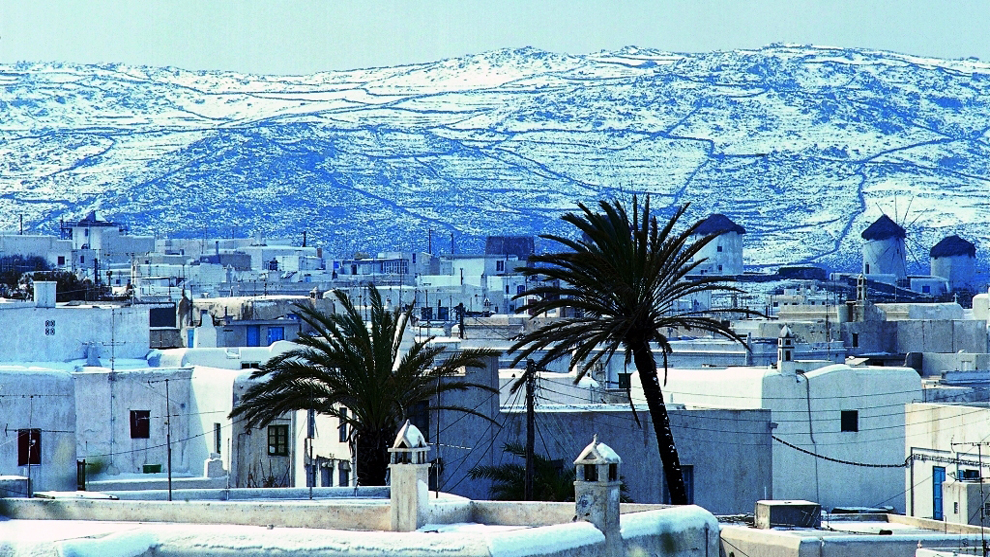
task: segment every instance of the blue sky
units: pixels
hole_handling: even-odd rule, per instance
[[[537,1],[414,0],[389,2],[369,0],[0,0],[0,62],[30,61],[103,62],[176,66],[189,69],[221,69],[258,73],[303,74],[317,71],[422,62],[506,47],[532,46],[548,50],[578,54],[633,45],[685,52],[759,47],[774,42],[803,43],[877,48],[918,55],[951,58],[977,57],[990,62],[990,3],[985,0],[921,1],[914,0],[852,1],[753,0],[743,1],[685,0],[603,0]]]

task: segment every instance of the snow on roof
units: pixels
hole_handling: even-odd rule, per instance
[[[78,222],[77,226],[86,226],[90,227],[97,226],[114,226],[113,224],[103,219],[99,213],[95,210],[89,212],[86,217]]]
[[[588,463],[621,463],[621,458],[607,445],[598,441],[598,436],[595,434],[591,443],[587,445],[574,462],[575,464]]]
[[[975,257],[976,248],[974,244],[956,235],[952,235],[943,239],[930,249],[930,258],[947,257],[965,255],[971,257]]]
[[[427,448],[428,446],[423,435],[420,430],[407,419],[398,433],[395,441],[392,447],[394,449],[402,449]]]
[[[709,235],[714,234],[719,235],[731,232],[735,232],[739,234],[745,234],[746,232],[744,228],[734,222],[723,214],[716,213],[711,215],[702,221],[695,230],[695,234],[700,235]]]
[[[885,213],[861,233],[862,238],[868,240],[883,240],[891,238],[896,238],[903,239],[907,236],[905,230],[891,219]]]

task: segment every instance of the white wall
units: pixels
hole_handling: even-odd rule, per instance
[[[979,462],[977,447],[963,443],[985,441],[990,435],[990,408],[974,406],[930,403],[916,403],[905,406],[905,446],[903,450],[903,457],[916,457],[904,473],[903,488],[907,494],[907,515],[928,518],[933,517],[933,486],[932,479],[934,467],[944,467],[947,474],[946,480],[955,473],[957,467],[954,461],[957,456],[965,460]],[[984,476],[990,475],[990,453],[983,457],[987,467],[983,471]],[[944,507],[945,516],[951,520],[952,507]]]
[[[707,259],[696,269],[696,273],[710,275],[743,275],[743,236],[736,232],[726,232],[713,239],[694,256],[693,260]]]
[[[949,281],[950,287],[953,290],[972,288],[978,285],[974,285],[975,265],[975,258],[963,255],[933,258],[930,259],[931,275],[941,277]]]
[[[62,305],[54,308],[20,307],[9,308],[0,305],[0,330],[4,330],[4,342],[0,343],[0,361],[37,362],[60,362],[86,358],[86,345],[91,343],[97,346],[104,363],[108,365],[110,358],[144,358],[150,347],[149,313],[148,307],[138,305],[129,307],[107,306],[94,307],[90,305],[73,307]]]
[[[887,274],[895,275],[898,280],[906,278],[906,251],[903,239],[891,238],[883,240],[873,240],[865,242],[862,249],[863,257],[863,263],[862,272],[867,275]]]
[[[0,421],[4,427],[0,441],[0,475],[10,475],[31,476],[34,491],[56,490],[61,491],[74,491],[76,483],[76,449],[75,440],[76,406],[74,397],[72,377],[67,372],[39,369],[0,369]],[[41,429],[41,464],[31,466],[30,473],[27,466],[18,466],[18,433],[19,429]]]
[[[146,368],[111,372],[105,368],[85,368],[74,374],[77,412],[77,450],[80,457],[100,464],[108,475],[114,476],[123,473],[142,473],[144,464],[161,464],[165,473],[167,459],[166,436],[166,388],[165,379],[169,379],[168,398],[171,417],[171,429],[173,473],[202,475],[201,461],[192,469],[188,451],[191,415],[190,404],[190,385],[191,369]],[[149,438],[131,438],[130,415],[131,410],[147,410],[150,414]]]
[[[861,463],[897,464],[903,462],[904,424],[903,404],[922,399],[920,376],[913,369],[898,367],[851,367],[844,365],[832,365],[803,374],[786,375],[767,368],[730,368],[723,370],[671,370],[664,392],[667,402],[727,408],[766,408],[772,410],[775,436],[807,451],[830,458]],[[778,442],[773,443],[773,495],[779,499],[806,499],[821,503],[824,507],[849,506],[892,505],[902,512],[904,507],[902,468],[881,468],[850,466],[814,457]],[[858,411],[858,432],[840,432],[840,417],[843,410]],[[641,388],[634,374],[634,397],[642,398]]]

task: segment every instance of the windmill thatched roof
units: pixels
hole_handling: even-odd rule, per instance
[[[746,234],[745,229],[724,215],[716,213],[709,216],[701,223],[695,231],[695,234],[707,236],[713,234],[721,235],[730,232],[735,232],[739,234]]]
[[[943,239],[930,249],[930,258],[948,257],[962,255],[966,255],[970,257],[975,257],[976,248],[974,244],[956,235],[952,235]]]
[[[886,215],[884,214],[865,230],[861,234],[862,238],[866,240],[883,240],[891,238],[897,238],[902,239],[906,238],[906,231]]]

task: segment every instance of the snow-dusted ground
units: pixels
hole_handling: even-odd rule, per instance
[[[579,202],[650,192],[659,207],[692,201],[691,218],[722,211],[747,228],[747,263],[761,266],[816,261],[844,271],[855,267],[861,232],[884,211],[908,226],[911,272],[925,272],[928,248],[953,232],[977,242],[979,258],[986,260],[990,150],[990,64],[971,60],[938,60],[870,50],[776,44],[762,49],[684,55],[634,47],[580,56],[526,49],[496,51],[423,64],[279,77],[116,65],[13,64],[0,67],[0,228],[12,227],[21,213],[29,227],[53,231],[59,217],[76,218],[96,207],[140,232],[246,234],[254,230],[291,237],[305,231],[336,253],[422,247],[425,228],[455,233],[458,249],[478,249],[485,234],[524,234],[562,231],[558,216]]]

